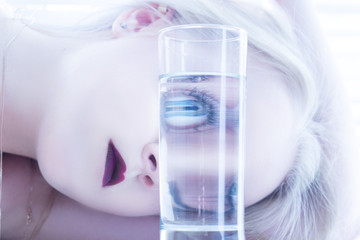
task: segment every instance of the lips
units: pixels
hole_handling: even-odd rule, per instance
[[[124,174],[126,170],[126,165],[121,155],[111,140],[110,140],[108,144],[108,147],[106,159],[105,168],[102,185],[103,187],[115,185],[123,181],[125,178]]]

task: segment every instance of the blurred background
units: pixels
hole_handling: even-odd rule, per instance
[[[360,136],[360,0],[313,0],[315,9],[317,13],[319,22],[327,39],[330,50],[342,78],[346,85],[349,96],[352,101],[352,107],[354,115],[356,119],[358,136]],[[360,140],[358,144],[360,151]]]

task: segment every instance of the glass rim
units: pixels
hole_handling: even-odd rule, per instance
[[[159,39],[161,39],[165,38],[169,40],[175,41],[202,42],[206,41],[207,42],[217,42],[225,40],[222,38],[209,40],[205,40],[183,39],[179,39],[174,37],[168,36],[166,36],[167,33],[178,30],[185,29],[205,29],[207,28],[223,30],[228,30],[232,32],[237,32],[238,36],[225,39],[227,40],[225,41],[230,41],[247,40],[247,31],[240,27],[222,24],[179,24],[181,25],[176,25],[164,28],[159,31],[159,36],[158,34]]]
[[[216,77],[220,74],[223,76],[231,78],[240,78],[244,77],[243,75],[239,74],[224,72],[226,73],[218,72],[219,71],[213,72],[202,72],[200,73],[196,71],[188,71],[190,72],[181,72],[167,73],[159,74],[159,82],[162,78],[173,77],[180,77],[184,76],[184,75],[184,73],[186,73],[185,75],[203,75],[208,75]]]

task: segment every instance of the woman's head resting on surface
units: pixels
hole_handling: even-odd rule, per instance
[[[159,155],[158,150],[158,74],[157,38],[159,30],[170,25],[201,23],[221,24],[241,27],[247,31],[249,40],[247,78],[247,108],[245,181],[246,229],[253,239],[259,239],[271,232],[275,239],[294,239],[299,236],[309,235],[309,239],[325,239],[315,229],[320,219],[325,229],[330,227],[331,213],[327,212],[333,199],[331,193],[331,172],[326,164],[331,164],[331,146],[327,145],[329,137],[322,121],[326,121],[320,108],[318,79],[313,71],[316,67],[310,55],[312,53],[304,43],[299,41],[290,21],[275,2],[268,1],[265,6],[258,1],[220,1],[198,0],[187,1],[173,0],[150,3],[139,0],[135,5],[120,6],[118,11],[112,7],[108,18],[92,28],[110,33],[110,38],[86,42],[81,47],[61,52],[59,66],[50,61],[45,61],[54,70],[55,91],[46,102],[37,143],[37,158],[43,175],[52,186],[66,195],[92,208],[124,216],[139,216],[159,213],[158,180]],[[73,38],[58,38],[59,31],[39,26],[40,30],[51,33],[47,41],[73,41],[86,35],[76,28],[62,31],[66,37],[72,32]]]
[[[157,100],[158,92],[157,34],[159,30],[175,22],[193,23],[168,6],[161,4],[150,4],[121,12],[112,24],[113,39],[88,45],[66,56],[60,69],[59,92],[54,98],[43,125],[38,144],[38,160],[42,171],[48,182],[61,192],[91,207],[120,215],[145,215],[158,213],[158,121]],[[299,111],[289,86],[298,84],[288,80],[286,74],[269,64],[269,58],[250,42],[248,62],[247,139],[247,158],[246,162],[245,199],[246,206],[252,205],[267,196],[279,186],[293,165],[295,160],[299,118]],[[214,21],[209,14],[215,14],[208,9],[207,16],[195,16],[208,22]],[[191,8],[183,11],[192,21],[196,21],[190,12]],[[242,22],[233,20],[233,25],[241,26]],[[233,17],[228,17],[228,22],[224,22],[230,24]],[[247,20],[244,24],[250,24],[252,20]],[[209,3],[209,8],[216,7]]]

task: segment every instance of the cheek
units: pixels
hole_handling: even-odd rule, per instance
[[[44,176],[49,183],[58,190],[64,193],[68,194],[82,185],[87,186],[83,182],[88,182],[89,186],[96,184],[94,178],[98,179],[100,172],[94,171],[100,167],[94,159],[103,159],[104,154],[102,150],[101,143],[106,143],[105,139],[96,146],[92,139],[101,139],[101,137],[96,129],[90,127],[81,119],[87,117],[81,113],[81,117],[76,117],[72,114],[66,111],[60,111],[56,114],[53,114],[44,122],[39,140],[37,155],[41,170]]]
[[[258,82],[254,81],[248,84],[249,89],[247,107],[247,130],[245,176],[245,204],[248,206],[257,202],[267,196],[279,186],[293,165],[296,149],[296,140],[295,115],[292,109],[291,98],[285,86],[278,80],[272,79],[269,81]]]
[[[86,61],[76,62],[77,71],[66,74],[66,78],[62,83],[62,91],[55,97],[51,108],[47,113],[39,138],[37,155],[42,173],[49,184],[64,194],[86,205],[109,211],[126,212],[127,214],[153,211],[157,201],[156,196],[141,188],[137,181],[127,178],[119,187],[125,191],[129,191],[128,197],[124,198],[122,191],[102,188],[102,182],[108,143],[110,138],[116,141],[123,150],[122,154],[127,164],[128,172],[136,173],[140,168],[140,157],[142,146],[150,140],[155,141],[158,132],[156,128],[159,115],[155,109],[157,101],[157,74],[126,68],[113,59],[98,59],[96,63],[86,64]],[[128,208],[137,199],[149,199],[143,206]],[[150,65],[146,71],[154,70],[156,66]],[[88,69],[94,69],[90,75]],[[128,69],[128,73],[123,70],[118,69]],[[130,185],[132,190],[127,190]],[[100,65],[105,67],[96,68]],[[142,66],[146,65],[138,63]]]
[[[262,199],[267,196],[279,186],[292,167],[295,157],[296,149],[294,145],[296,141],[295,137],[291,137],[289,133],[290,129],[288,129],[283,125],[275,124],[277,125],[269,125],[268,128],[263,129],[256,126],[254,130],[252,125],[248,126],[247,143],[246,151],[245,178],[246,205],[250,205]],[[263,123],[259,123],[259,124],[267,125]]]
[[[78,199],[81,194],[85,196],[89,194],[92,188],[101,186],[101,183],[108,140],[109,125],[106,121],[108,114],[101,108],[99,100],[101,96],[97,93],[102,91],[93,91],[94,86],[81,81],[81,79],[93,80],[90,78],[82,78],[75,76],[65,80],[74,82],[74,84],[68,86],[64,84],[63,87],[54,98],[47,112],[45,119],[42,124],[38,143],[37,156],[42,173],[48,182],[59,191],[73,198]]]

